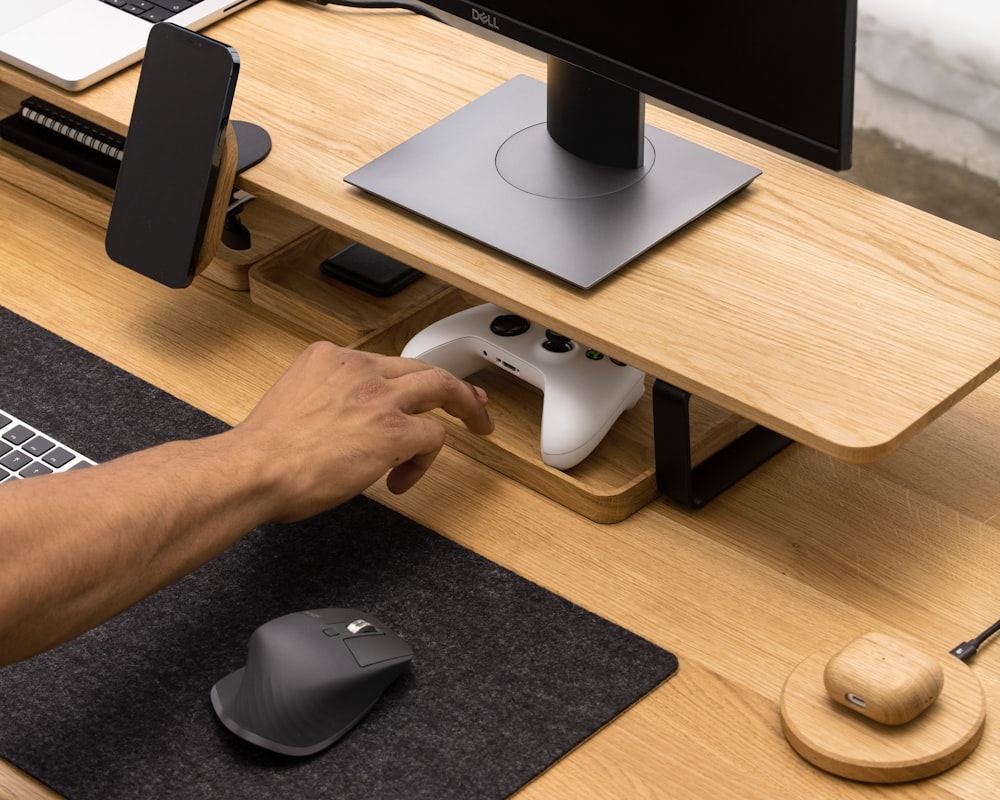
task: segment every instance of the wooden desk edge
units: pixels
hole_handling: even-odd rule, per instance
[[[911,417],[905,425],[872,432],[850,431],[839,437],[829,428],[823,430],[797,423],[786,414],[771,413],[763,404],[751,405],[717,387],[644,358],[627,358],[634,365],[699,397],[784,435],[800,443],[850,463],[871,463],[891,453],[1000,369],[1000,362],[995,361],[986,368],[971,376],[951,394]],[[292,200],[278,196],[265,184],[257,184],[252,172],[245,177],[246,184],[264,197],[274,196],[275,202],[284,202],[306,218],[397,256],[465,291],[545,322],[552,312],[540,312],[504,295],[500,288],[478,283],[469,276],[428,260],[425,251],[406,246],[405,240],[368,232],[353,219],[334,218],[324,212],[302,207]],[[123,130],[138,74],[138,66],[81,93],[66,93],[16,69],[0,64],[0,79],[90,117],[97,123]],[[357,196],[351,208],[360,208],[361,216],[375,214],[382,220],[378,226],[382,230],[416,225],[426,239],[434,242],[452,234],[371,198]],[[262,3],[218,25],[220,36],[229,28],[285,11],[280,5]],[[551,279],[545,285],[567,288]],[[486,249],[472,244],[473,249],[487,253]],[[537,283],[536,276],[531,276],[531,286]],[[604,348],[614,353],[614,346]]]
[[[565,594],[612,620],[639,622],[635,628],[666,644],[681,643],[682,671],[667,687],[609,726],[523,790],[525,798],[576,796],[581,780],[605,780],[609,769],[632,773],[637,793],[654,792],[676,779],[681,790],[714,792],[721,787],[753,797],[863,795],[868,790],[811,771],[790,757],[778,729],[775,696],[780,669],[818,637],[843,637],[845,630],[876,618],[892,627],[908,624],[901,592],[919,559],[889,562],[888,587],[866,585],[863,602],[847,607],[807,580],[808,575],[832,578],[851,587],[871,565],[843,568],[837,561],[804,575],[800,574],[823,556],[827,530],[801,530],[799,514],[780,515],[772,542],[753,542],[754,531],[771,523],[766,504],[786,501],[783,483],[776,491],[766,476],[733,504],[695,520],[660,505],[619,526],[598,529],[484,469],[475,469],[470,481],[488,480],[492,496],[484,508],[458,507],[469,484],[446,486],[438,473],[412,497],[391,498],[381,489],[372,493],[425,524],[444,520],[440,527],[447,534],[557,592],[567,589],[558,557],[574,551],[570,564],[586,574],[615,582],[614,591],[590,581]],[[993,772],[976,756],[941,780],[894,788],[894,795],[912,797],[949,793],[971,797],[988,790]],[[727,626],[707,633],[705,619],[735,619],[753,609],[762,614],[786,597],[800,604],[783,609],[771,642],[769,631]],[[831,507],[808,519],[837,518],[849,532],[865,518],[851,515],[850,479],[835,488]],[[923,618],[919,601],[911,615],[947,637],[968,613],[964,598],[961,609],[936,606],[931,619]],[[8,776],[0,769],[0,789],[21,800],[56,797],[31,779]],[[145,299],[158,293],[113,273],[102,278],[109,285],[128,284],[102,300],[112,303],[119,292]],[[516,500],[529,521],[520,540],[512,535],[503,512]],[[898,505],[920,514],[931,502],[905,488],[892,493]],[[968,544],[983,548],[990,528],[972,525],[964,515],[954,527],[966,530]],[[452,476],[466,476],[469,463],[447,452],[440,467]],[[892,516],[879,516],[869,533],[899,534]],[[137,346],[132,338],[107,343],[107,350],[128,356]],[[923,547],[943,515],[928,514],[932,530],[916,532],[915,543]],[[174,358],[183,376],[197,381],[196,365]],[[824,499],[816,474],[807,474],[805,489]],[[887,486],[876,478],[865,489],[884,501]],[[86,283],[69,287],[70,299],[89,297]],[[830,629],[818,632],[809,610],[817,610]],[[191,396],[206,392],[207,385],[185,381]],[[995,663],[984,659],[982,673],[996,675]],[[727,605],[730,581],[740,607]],[[230,296],[212,289],[214,300],[229,304]],[[798,469],[783,467],[781,477],[794,479]],[[269,321],[277,338],[288,336],[274,321]],[[704,775],[721,770],[705,790]],[[61,322],[57,308],[40,312]],[[859,535],[847,543],[861,548],[865,539]],[[670,767],[657,772],[658,753]],[[534,550],[556,557],[553,567]],[[650,584],[637,594],[631,581]],[[970,565],[985,575],[985,560]],[[686,594],[694,583],[704,595]],[[792,634],[805,628],[804,641]],[[948,580],[947,597],[957,588]],[[648,599],[644,591],[664,593]]]

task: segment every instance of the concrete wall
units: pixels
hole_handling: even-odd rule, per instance
[[[874,130],[937,158],[963,167],[975,173],[1000,181],[1000,0],[859,0],[855,128]]]

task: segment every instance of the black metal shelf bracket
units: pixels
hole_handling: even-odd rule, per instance
[[[756,425],[697,465],[692,466],[690,412],[690,393],[660,379],[656,379],[652,393],[655,458],[657,486],[660,493],[675,502],[693,509],[702,507],[792,443],[791,439],[760,425]]]

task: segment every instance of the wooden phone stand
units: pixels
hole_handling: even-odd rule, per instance
[[[226,220],[230,200],[237,171],[238,150],[237,137],[231,121],[227,125],[223,138],[218,176],[210,206],[209,219],[196,261],[195,275],[200,274],[214,259]]]

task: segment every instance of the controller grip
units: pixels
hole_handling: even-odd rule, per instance
[[[428,328],[409,341],[401,353],[402,357],[419,359],[443,368],[460,378],[464,379],[485,366],[475,342],[469,341],[473,337],[463,337],[444,342]]]
[[[542,411],[540,442],[543,462],[554,468],[564,470],[572,468],[585,459],[601,442],[624,411],[633,408],[643,396],[645,389],[643,379],[631,384],[618,398],[611,397],[604,408],[595,408],[591,398],[569,392],[562,392],[556,389],[547,393]]]

